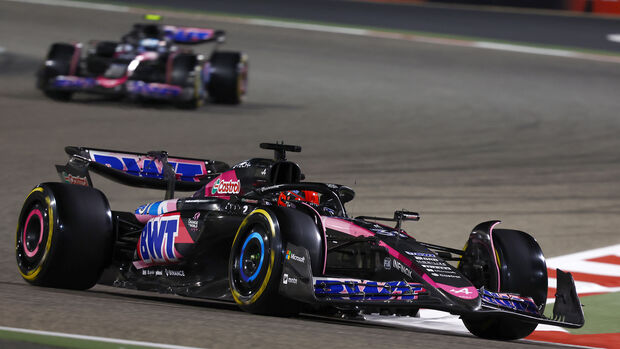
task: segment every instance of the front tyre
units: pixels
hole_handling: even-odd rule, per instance
[[[493,292],[514,293],[532,298],[542,314],[545,308],[547,292],[547,274],[546,263],[540,247],[534,238],[525,232],[503,229],[497,229],[492,231],[493,246],[483,239],[472,235],[468,241],[462,261],[457,268],[478,288],[482,287]],[[514,319],[499,317],[489,317],[484,319],[476,318],[463,318],[463,322],[469,331],[476,336],[489,339],[510,340],[524,338],[536,330],[537,324]],[[498,262],[499,268],[495,267],[494,259]]]
[[[198,57],[194,54],[188,54],[182,53],[171,57],[172,61],[172,68],[167,78],[170,84],[183,87],[185,89],[191,89],[192,93],[188,100],[177,102],[176,106],[181,109],[196,109],[202,105],[203,99],[203,91],[201,75],[202,75],[201,67],[198,63]]]
[[[59,101],[69,101],[72,95],[72,91],[63,91],[51,89],[50,84],[53,79],[60,75],[71,75],[73,66],[74,71],[78,66],[74,61],[80,57],[76,57],[79,53],[74,45],[63,43],[54,43],[50,48],[46,59],[46,63],[42,65],[37,74],[37,87],[42,90],[47,97]]]
[[[111,256],[112,244],[112,219],[107,199],[101,192],[93,188],[61,183],[43,183],[32,190],[25,200],[18,221],[16,237],[16,259],[20,275],[32,285],[72,289],[87,289],[95,285]]]
[[[265,209],[256,209],[245,218],[239,227],[232,246],[229,262],[229,278],[231,293],[236,303],[245,311],[252,313],[270,315],[291,315],[297,312],[291,302],[279,295],[278,290],[283,260],[282,243],[279,224],[274,214]]]
[[[238,52],[220,51],[222,52],[215,51],[209,59],[209,80],[206,87],[209,95],[213,102],[223,104],[239,104],[247,91],[248,75],[248,68],[249,68],[247,55]]]

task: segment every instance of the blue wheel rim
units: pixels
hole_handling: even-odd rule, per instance
[[[255,280],[258,276],[261,270],[263,264],[265,253],[265,248],[263,240],[261,235],[257,232],[252,232],[245,240],[242,247],[241,252],[239,259],[239,263],[241,264],[239,269],[242,280],[246,282],[251,282]],[[260,259],[258,267],[254,271],[250,276],[246,275],[243,265],[244,261],[245,250],[248,245],[252,240],[257,240],[259,244],[260,248]]]

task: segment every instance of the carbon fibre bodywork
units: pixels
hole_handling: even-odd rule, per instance
[[[419,308],[432,308],[460,315],[467,319],[502,317],[532,323],[541,323],[580,328],[585,320],[569,273],[558,272],[564,282],[558,285],[558,302],[564,304],[553,321],[543,315],[547,286],[544,256],[534,247],[522,250],[528,270],[545,271],[529,277],[529,285],[516,295],[514,286],[505,285],[499,280],[509,280],[506,268],[499,260],[506,260],[497,244],[505,244],[510,236],[536,242],[524,232],[495,229],[499,221],[484,222],[473,228],[469,241],[492,256],[484,265],[487,269],[481,271],[470,249],[460,250],[419,241],[400,228],[402,220],[417,220],[420,216],[413,212],[396,211],[393,218],[369,217],[349,217],[344,205],[356,196],[351,188],[335,184],[306,182],[298,165],[286,160],[286,151],[301,151],[300,147],[277,144],[260,144],[263,148],[275,150],[275,159],[253,158],[233,166],[217,161],[167,156],[166,152],[136,153],[77,147],[66,147],[70,159],[66,166],[57,166],[61,179],[74,184],[92,186],[89,169],[126,185],[166,189],[166,200],[141,205],[133,212],[112,211],[115,241],[109,264],[100,282],[117,286],[172,293],[186,296],[241,302],[230,273],[235,247],[239,250],[244,263],[241,276],[245,283],[252,281],[267,264],[276,275],[272,286],[281,298],[301,304],[304,311],[383,312],[414,315]],[[259,212],[277,240],[273,248],[264,245],[253,230],[240,244],[237,240],[249,219]],[[302,200],[282,193],[316,193],[316,200]],[[196,191],[189,197],[174,199],[175,191]],[[251,253],[253,243],[256,252],[252,260],[242,257]],[[395,221],[395,227],[384,225],[381,221]],[[272,268],[275,259],[279,268]],[[457,267],[450,261],[460,261]]]

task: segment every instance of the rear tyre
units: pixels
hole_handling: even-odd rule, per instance
[[[185,88],[191,88],[193,92],[192,97],[188,100],[176,103],[176,107],[183,109],[196,109],[202,104],[203,98],[201,93],[203,90],[201,78],[201,70],[198,64],[197,56],[193,54],[179,54],[174,56],[170,73],[169,84],[176,85]]]
[[[76,49],[73,45],[62,43],[54,43],[51,46],[46,59],[46,63],[39,70],[37,74],[37,87],[43,91],[46,96],[52,99],[60,101],[69,101],[73,93],[69,91],[63,91],[51,90],[49,87],[51,80],[57,76],[62,75],[70,75],[71,65]]]
[[[494,252],[483,239],[470,238],[466,246],[463,261],[458,268],[478,288],[482,287],[493,292],[514,293],[532,298],[542,313],[546,304],[547,288],[547,274],[546,263],[540,247],[533,237],[524,232],[504,229],[495,229],[492,234],[494,248]],[[524,338],[533,332],[538,324],[514,319],[510,319],[499,317],[490,317],[485,319],[475,318],[463,318],[463,322],[470,332],[476,336],[489,339],[510,340]],[[494,254],[498,261],[499,266],[499,275],[494,263]]]
[[[229,279],[231,292],[235,301],[243,310],[251,313],[269,315],[293,315],[299,312],[295,303],[279,295],[278,290],[283,260],[282,243],[279,224],[274,214],[264,209],[257,209],[247,216],[241,224],[235,237],[231,250],[229,262]]]
[[[32,190],[25,200],[19,217],[16,238],[16,257],[19,272],[26,281],[33,285],[71,289],[88,289],[95,285],[111,256],[113,231],[111,213],[107,199],[100,191],[89,187],[60,183],[43,183]]]
[[[246,93],[247,89],[248,73],[248,59],[246,55],[238,52],[221,51],[223,52],[214,52],[210,58],[209,63],[210,69],[209,80],[207,86],[208,93],[213,102],[223,104],[239,104]]]

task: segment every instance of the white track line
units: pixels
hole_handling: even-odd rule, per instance
[[[566,271],[578,272],[616,277],[620,277],[620,265],[601,263],[588,261],[586,260],[604,256],[613,255],[620,256],[620,244],[611,246],[572,254],[547,259],[547,268],[559,268]]]
[[[3,0],[8,1],[23,3],[38,4],[54,6],[59,6],[77,8],[89,9],[106,11],[117,12],[129,12],[130,7],[126,6],[113,5],[109,4],[96,3],[75,1],[65,0]]]
[[[196,347],[181,346],[148,342],[128,340],[101,337],[81,335],[56,332],[42,331],[18,328],[0,326],[0,330],[5,331],[37,335],[48,336],[72,339],[93,341],[118,344],[152,347],[152,348],[175,349],[200,349]]]
[[[620,43],[620,34],[608,34],[607,36],[607,40],[614,42]]]
[[[302,23],[291,21],[254,18],[245,18],[213,15],[205,14],[224,22],[254,25],[268,27],[292,29],[360,36],[388,39],[393,39],[451,46],[477,48],[529,54],[586,60],[611,63],[620,63],[620,55],[589,53],[560,49],[543,48],[534,46],[510,44],[462,39],[443,38],[418,34],[403,33],[323,24]],[[124,6],[65,0],[3,0],[14,2],[49,5],[128,13],[136,11],[146,11],[148,10]],[[196,16],[176,11],[173,16],[178,17]],[[155,10],[159,12],[172,13],[167,10]]]

